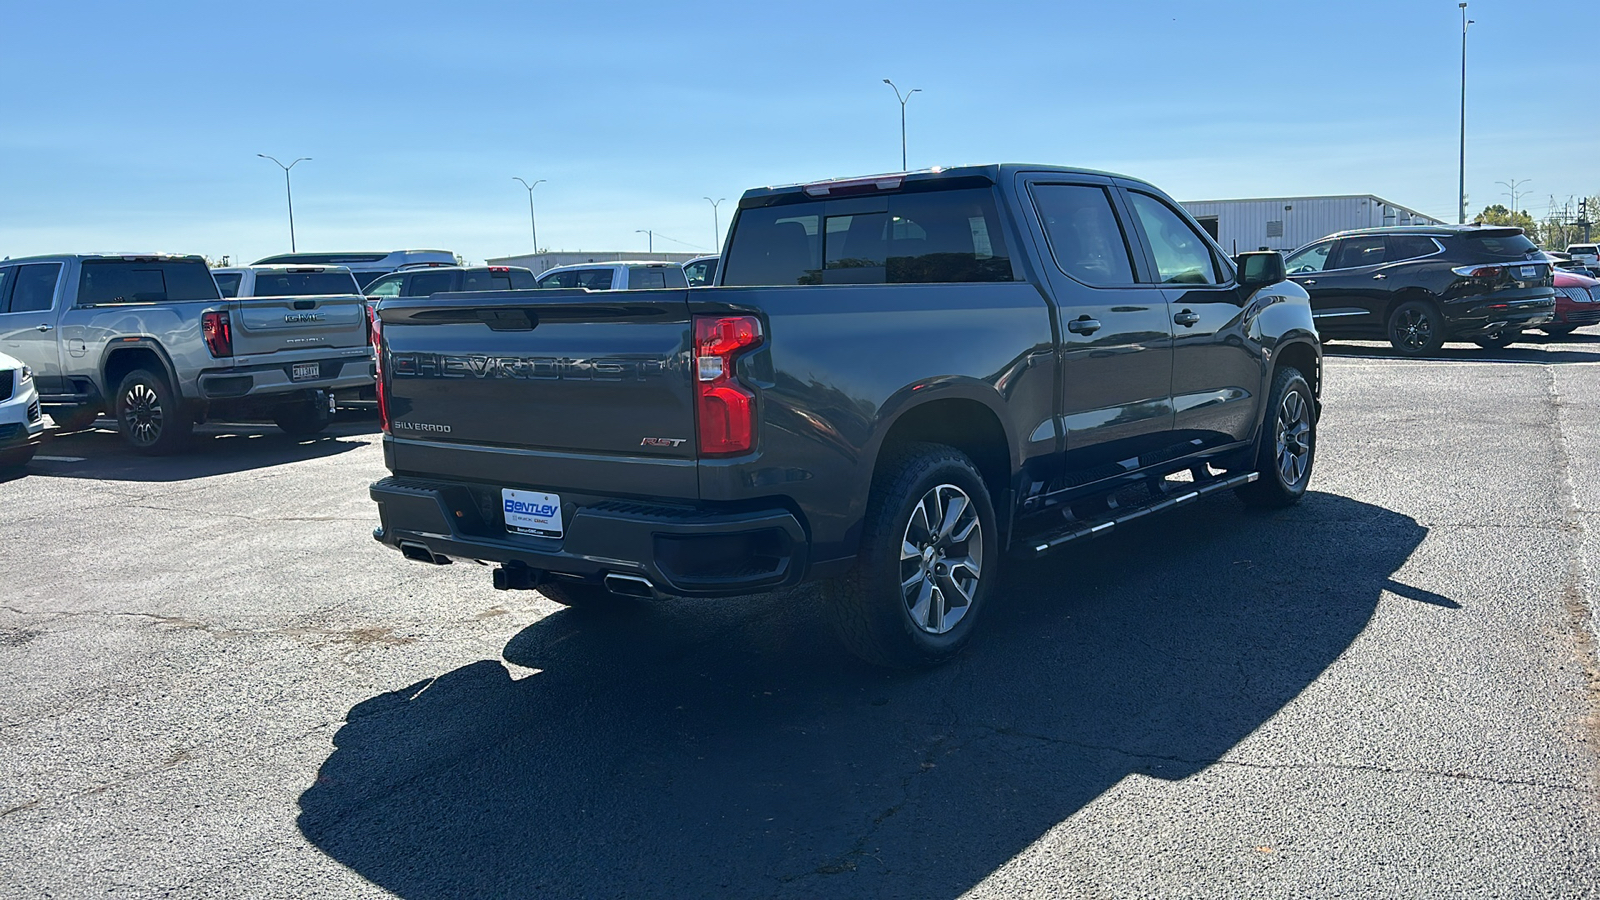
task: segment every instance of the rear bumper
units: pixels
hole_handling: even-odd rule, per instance
[[[374,385],[375,369],[369,348],[365,353],[355,352],[348,355],[325,356],[239,365],[232,368],[205,372],[200,375],[198,381],[201,398],[207,400],[220,400],[259,396],[311,389],[330,391],[352,390]],[[296,381],[293,376],[295,366],[315,362],[319,367],[319,377]]]
[[[502,515],[483,486],[390,477],[370,485],[370,496],[378,505],[382,526],[374,531],[375,540],[415,557],[445,557],[492,562],[599,583],[612,574],[645,578],[660,594],[691,597],[733,596],[797,584],[806,569],[808,538],[798,519],[786,509],[710,510],[612,500],[563,505],[564,534],[559,540],[508,532]]]

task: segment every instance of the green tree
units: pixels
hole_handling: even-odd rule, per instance
[[[1502,204],[1497,203],[1487,207],[1477,215],[1474,221],[1483,224],[1518,227],[1522,229],[1529,239],[1537,243],[1541,238],[1541,227],[1526,210],[1514,213]]]

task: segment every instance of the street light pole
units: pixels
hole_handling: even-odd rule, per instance
[[[1512,206],[1510,212],[1511,220],[1509,224],[1515,225],[1515,217],[1518,211],[1518,206],[1517,199],[1523,192],[1518,191],[1518,184],[1530,182],[1532,179],[1517,179],[1513,178],[1509,182],[1505,181],[1499,181],[1495,183],[1507,186],[1510,191],[1507,192],[1511,199]]]
[[[635,233],[646,233],[648,240],[648,252],[653,253],[653,231],[645,229],[636,229]]]
[[[910,100],[910,94],[922,93],[922,88],[914,88],[906,92],[906,96],[901,96],[898,86],[886,78],[882,81],[894,91],[894,98],[901,102],[901,171],[906,171],[906,102]]]
[[[720,224],[718,216],[718,205],[727,198],[720,198],[714,201],[708,197],[704,198],[713,206],[714,224],[714,247],[720,255]]]
[[[286,166],[274,157],[258,153],[257,156],[272,161],[283,169],[285,177],[288,206],[289,223],[291,235],[291,252],[297,252],[292,203],[292,188],[290,182],[290,170],[301,161],[310,161],[312,158],[298,158]]]
[[[539,252],[537,238],[533,191],[536,186],[547,181],[546,179],[540,179],[530,184],[520,177],[513,176],[513,180],[519,182],[527,189],[530,209],[530,226],[533,245],[533,252],[536,257]]]
[[[1458,5],[1461,11],[1462,25],[1460,132],[1460,148],[1458,194],[1458,224],[1464,224],[1466,216],[1466,198],[1464,182],[1465,126],[1466,70],[1467,27],[1475,22],[1466,18],[1467,3],[1461,1]]]

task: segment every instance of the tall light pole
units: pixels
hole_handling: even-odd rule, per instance
[[[646,233],[648,238],[648,252],[653,253],[653,231],[645,229],[637,229],[634,233]]]
[[[1530,182],[1532,179],[1511,179],[1509,182],[1505,181],[1499,181],[1495,183],[1507,186],[1509,190],[1507,193],[1511,200],[1512,205],[1510,210],[1511,218],[1510,224],[1515,224],[1515,216],[1518,210],[1517,198],[1524,193],[1518,190],[1518,184]]]
[[[1462,27],[1461,84],[1460,127],[1460,152],[1458,194],[1458,224],[1464,224],[1466,216],[1466,198],[1464,182],[1465,128],[1466,66],[1467,33],[1469,25],[1475,22],[1466,17],[1467,3],[1461,1],[1458,5],[1461,11]]]
[[[530,184],[520,177],[513,176],[513,180],[519,182],[527,189],[530,209],[530,224],[534,255],[538,255],[539,249],[537,240],[536,223],[534,208],[534,189],[538,184],[545,183],[547,179],[540,179]]]
[[[273,156],[257,153],[258,157],[270,160],[282,168],[285,176],[286,192],[288,203],[289,224],[291,235],[291,252],[297,251],[295,238],[292,202],[292,190],[290,182],[290,171],[298,162],[311,160],[311,158],[298,158],[286,166]]]
[[[906,105],[912,94],[920,92],[920,89],[912,89],[902,96],[897,86],[889,78],[884,78],[883,83],[888,84],[894,91],[900,103],[901,111],[902,149],[902,171],[907,170],[906,143]]]
[[[713,206],[714,224],[714,247],[720,255],[720,223],[718,215],[718,207],[720,202],[724,202],[726,198],[720,198],[714,201],[708,197],[704,198]]]

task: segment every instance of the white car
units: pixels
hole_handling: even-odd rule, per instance
[[[579,287],[596,291],[674,288],[687,288],[689,284],[681,266],[677,263],[654,261],[619,261],[607,263],[593,263],[559,266],[547,270],[538,277],[539,288],[568,288]]]
[[[34,455],[44,427],[39,398],[30,369],[14,357],[0,353],[0,470],[25,466]]]
[[[1573,261],[1588,266],[1600,265],[1600,245],[1591,243],[1587,244],[1571,244],[1566,248],[1566,252]]]

